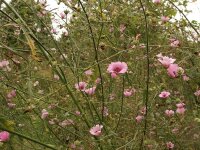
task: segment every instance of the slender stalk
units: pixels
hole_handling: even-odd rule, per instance
[[[124,78],[125,78],[123,75],[122,87],[122,91],[121,95],[122,93],[121,102],[120,115],[116,126],[115,131],[116,132],[119,126],[119,122],[120,123],[123,111],[124,101],[124,93],[123,95],[124,91],[125,82]]]
[[[147,68],[146,81],[145,97],[145,103],[146,111],[145,115],[144,124],[143,136],[141,140],[140,149],[142,149],[143,145],[144,138],[146,134],[147,127],[147,123],[148,109],[149,93],[150,73],[150,67],[149,52],[149,34],[148,21],[146,13],[146,11],[142,2],[142,0],[139,0],[140,4],[142,8],[143,13],[145,21],[145,25],[146,41],[146,59],[147,63],[146,70]],[[148,2],[147,0],[146,2]]]
[[[101,120],[103,123],[103,116],[104,118],[103,114],[104,104],[105,106],[104,97],[104,92],[103,81],[101,69],[98,56],[98,51],[97,47],[98,45],[96,44],[93,32],[90,21],[89,22],[89,18],[84,6],[83,5],[81,1],[82,0],[78,0],[81,6],[86,17],[86,19],[88,23],[89,30],[91,35],[91,37],[93,44],[95,55],[95,61],[97,62],[97,66],[98,68],[99,74],[101,81],[101,90],[102,106],[102,120]]]

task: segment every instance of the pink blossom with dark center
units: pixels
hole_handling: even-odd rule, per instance
[[[100,125],[98,124],[96,125],[90,129],[89,133],[90,131],[90,135],[91,134],[95,136],[100,136],[102,132],[103,125]]]
[[[95,93],[96,87],[94,85],[94,87],[87,89],[86,88],[84,92],[89,95],[93,95]]]
[[[95,81],[96,85],[97,84],[101,83],[101,78],[97,78]]]
[[[174,78],[178,77],[179,67],[177,64],[170,64],[167,70],[168,75],[173,78]]]
[[[135,93],[135,89],[125,89],[124,92],[124,96],[126,97],[130,97],[131,96]]]
[[[168,149],[173,149],[174,148],[174,144],[171,142],[167,142],[166,145]]]
[[[51,31],[51,33],[56,34],[57,34],[57,31],[54,27]]]
[[[159,57],[158,60],[165,68],[167,68],[177,60],[166,56],[162,56],[162,54],[160,54],[156,56]]]
[[[112,75],[116,74],[114,75],[122,74],[126,73],[128,69],[128,67],[126,63],[124,62],[113,62],[110,64],[109,65],[107,71],[110,73],[112,74],[110,75],[114,74]]]
[[[171,45],[169,46],[176,48],[180,46],[180,41],[179,40],[175,40],[169,44]]]
[[[77,90],[84,91],[87,85],[87,83],[85,82],[80,82],[76,84],[75,83],[75,87]]]
[[[170,92],[164,91],[162,91],[159,95],[159,97],[165,99],[169,97],[170,96]]]
[[[60,15],[61,19],[65,19],[66,18],[66,14],[63,12],[61,12]]]
[[[179,40],[175,38],[168,39],[170,40],[170,46],[175,48],[180,46],[180,41]]]

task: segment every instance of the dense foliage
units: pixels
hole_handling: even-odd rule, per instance
[[[2,0],[0,14],[0,96],[0,108],[1,112],[0,121],[0,148],[19,150],[27,149],[83,149],[90,150],[103,149],[107,150],[114,149],[150,149],[154,150],[175,149],[179,150],[199,149],[200,145],[200,79],[199,22],[191,21],[184,15],[188,12],[187,8],[188,0],[157,0],[151,1],[145,0],[60,0],[59,3],[64,3],[69,9],[59,13],[53,13],[46,8],[47,4],[44,0],[39,1],[29,0],[12,0],[9,4]],[[60,18],[60,23],[56,28],[52,26],[52,20],[58,17]],[[182,18],[176,19],[177,12],[181,14]],[[65,29],[60,38],[58,31]]]

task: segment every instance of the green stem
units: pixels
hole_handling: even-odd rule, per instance
[[[121,102],[120,115],[115,129],[115,133],[117,131],[119,124],[120,123],[123,111],[124,101],[124,86],[125,84],[124,77],[123,75],[122,88],[122,95]]]
[[[147,127],[147,123],[148,109],[149,93],[150,73],[150,67],[149,52],[149,32],[148,23],[146,11],[142,2],[142,0],[139,0],[140,4],[142,8],[143,13],[145,21],[145,25],[146,41],[146,56],[147,66],[146,70],[147,68],[146,83],[145,98],[145,103],[146,111],[145,115],[144,124],[143,136],[141,140],[140,149],[142,149],[143,145],[144,138],[146,134]],[[148,2],[147,0],[146,2]]]
[[[105,106],[104,97],[104,92],[103,81],[102,74],[99,61],[98,54],[98,48],[97,48],[98,46],[95,41],[94,35],[93,32],[90,21],[89,22],[89,18],[84,6],[83,5],[81,1],[82,0],[78,0],[81,6],[86,17],[87,22],[89,27],[89,32],[90,30],[91,37],[93,44],[95,54],[95,58],[97,65],[99,73],[99,74],[101,81],[101,90],[102,106],[102,120],[101,124],[103,121],[103,116],[104,118],[103,114],[104,104]]]

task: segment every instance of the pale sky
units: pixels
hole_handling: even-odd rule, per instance
[[[200,22],[200,0],[190,0],[191,2],[190,4],[189,2],[188,9],[192,11],[190,14],[186,14],[187,17],[190,21],[195,20],[199,22]],[[178,14],[177,17],[178,19]]]

